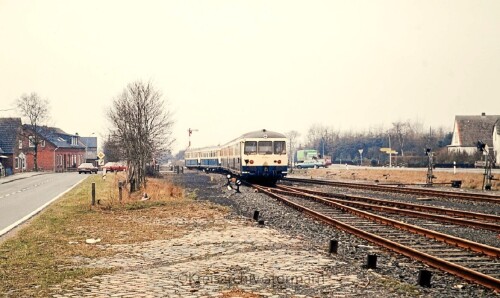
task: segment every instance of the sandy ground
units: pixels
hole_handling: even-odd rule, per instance
[[[293,169],[289,176],[308,176],[314,178],[327,178],[333,180],[348,180],[363,181],[382,184],[387,183],[421,184],[426,183],[427,169],[393,168],[378,168],[347,166],[341,166],[335,165],[327,168],[313,169]],[[467,189],[481,190],[482,188],[484,175],[482,169],[457,169],[456,173],[453,173],[453,169],[437,169],[433,170],[434,177],[433,182],[437,184],[442,183],[451,183],[452,180],[462,180],[462,188]],[[494,180],[492,184],[492,193],[498,193],[500,189],[500,180]],[[492,172],[495,179],[500,178],[500,171],[497,169]]]

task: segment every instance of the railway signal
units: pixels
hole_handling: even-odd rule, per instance
[[[192,147],[191,146],[191,136],[194,131],[198,131],[198,129],[193,129],[189,128],[188,131],[189,139],[189,143],[188,148]]]
[[[433,179],[436,178],[433,174],[433,153],[431,148],[425,148],[425,154],[428,158],[428,168],[426,180],[426,184],[431,187],[433,183]]]
[[[483,142],[479,139],[476,145],[477,145],[477,149],[482,152],[485,157],[485,162],[483,178],[483,183],[482,190],[491,190],[492,182],[492,180],[496,180],[492,174],[492,167],[493,163],[491,155],[489,154],[489,150],[488,145]]]

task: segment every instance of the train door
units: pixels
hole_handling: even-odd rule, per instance
[[[244,142],[238,142],[237,145],[237,152],[238,172],[241,173],[242,173],[242,158],[243,153],[241,144]]]

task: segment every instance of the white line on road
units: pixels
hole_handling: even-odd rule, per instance
[[[21,224],[35,215],[41,211],[53,202],[61,197],[74,188],[84,180],[86,179],[84,178],[83,178],[68,189],[55,197],[34,211],[24,217],[16,222],[7,227],[0,231],[0,237],[2,236],[14,228]]]

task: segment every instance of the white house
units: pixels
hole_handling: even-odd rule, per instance
[[[498,128],[498,120],[500,119],[500,115],[487,115],[483,112],[482,115],[459,115],[455,116],[455,120],[452,141],[448,148],[448,152],[465,152],[469,154],[474,154],[477,150],[477,142],[480,141],[486,144],[490,148],[490,153],[494,152],[491,149],[499,150],[500,145],[494,146],[493,135],[494,137],[494,128]],[[496,138],[499,138],[497,133]]]
[[[493,138],[492,136],[493,142],[493,150],[495,161],[496,166],[500,166],[500,118],[496,123],[493,130]]]

